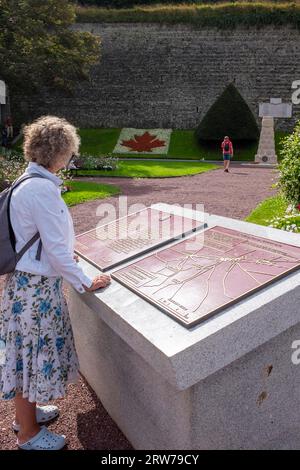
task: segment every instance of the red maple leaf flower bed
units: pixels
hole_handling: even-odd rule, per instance
[[[159,140],[156,135],[152,135],[147,131],[142,135],[134,135],[134,139],[126,140],[121,141],[121,145],[126,147],[133,151],[142,152],[152,152],[153,149],[160,147],[164,147],[166,143],[164,140]]]

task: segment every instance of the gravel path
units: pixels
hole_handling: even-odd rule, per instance
[[[52,403],[59,406],[61,415],[58,419],[49,425],[49,430],[59,433],[67,435],[68,441],[67,450],[123,450],[132,449],[132,447],[107,413],[94,393],[82,378],[77,385],[69,385],[69,392],[67,398],[62,400],[57,400]],[[7,450],[17,449],[15,433],[11,429],[11,424],[13,417],[13,402],[0,403],[0,450]]]
[[[162,202],[169,203],[199,203],[204,204],[205,211],[216,214],[241,219],[245,218],[258,203],[276,193],[272,186],[276,179],[276,173],[273,169],[252,167],[232,166],[231,172],[227,175],[220,169],[198,175],[178,178],[156,179],[88,178],[89,180],[115,184],[121,188],[122,194],[128,196],[128,204],[141,203],[148,206],[154,203]],[[61,416],[58,420],[50,425],[50,430],[68,435],[68,449],[124,450],[132,447],[106,412],[101,403],[82,378],[77,385],[71,385],[67,398],[59,401]],[[100,201],[92,201],[73,207],[71,211],[74,221],[76,233],[80,233],[94,227],[100,220],[96,213]],[[13,403],[0,402],[0,449],[16,449],[16,438],[10,427],[13,416]],[[111,203],[117,208],[118,197],[113,197],[105,200],[105,203]]]
[[[118,185],[121,189],[122,195],[128,195],[128,204],[140,203],[148,206],[155,203],[188,204],[195,203],[203,204],[206,212],[238,219],[243,219],[264,199],[271,196],[276,192],[272,187],[277,178],[277,173],[274,169],[252,167],[237,165],[232,167],[228,174],[219,169],[192,176],[168,178],[142,179],[116,178],[99,178],[93,177],[84,179],[91,181],[114,184]],[[95,215],[100,201],[95,200],[72,208],[71,210],[77,234],[93,228],[101,219]],[[105,200],[105,203],[111,203],[117,208],[118,197],[112,197]]]

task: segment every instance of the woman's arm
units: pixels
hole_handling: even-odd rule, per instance
[[[43,182],[43,186],[40,191],[32,196],[33,213],[32,214],[41,238],[43,249],[47,255],[50,263],[55,270],[80,293],[85,292],[86,288],[90,288],[94,282],[90,278],[85,275],[74,259],[73,253],[69,253],[68,246],[69,242],[67,238],[68,226],[68,216],[65,211],[66,209],[60,198],[57,188],[50,182]]]

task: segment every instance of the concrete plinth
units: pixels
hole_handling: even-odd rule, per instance
[[[80,363],[81,371],[119,427],[136,449],[235,449],[300,448],[300,367],[291,362],[292,342],[300,339],[300,272],[297,271],[239,302],[190,330],[185,328],[115,281],[101,293],[80,295],[72,289],[70,295],[70,311]],[[205,215],[208,226],[219,225],[300,246],[299,236],[268,228],[220,217]],[[92,276],[98,271],[86,262],[80,261],[85,271]]]
[[[257,153],[255,157],[255,163],[273,164],[277,164],[277,157],[275,149],[274,124],[274,118],[270,116],[264,116],[262,120],[262,125],[259,143],[258,149]]]

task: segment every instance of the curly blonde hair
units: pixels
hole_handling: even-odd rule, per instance
[[[72,155],[77,153],[80,145],[80,139],[77,133],[76,128],[65,119],[53,116],[44,116],[39,118],[29,125],[25,127],[23,132],[24,136],[24,140],[23,147],[25,160],[35,162],[46,168],[54,167],[57,165],[65,166],[69,161]]]

